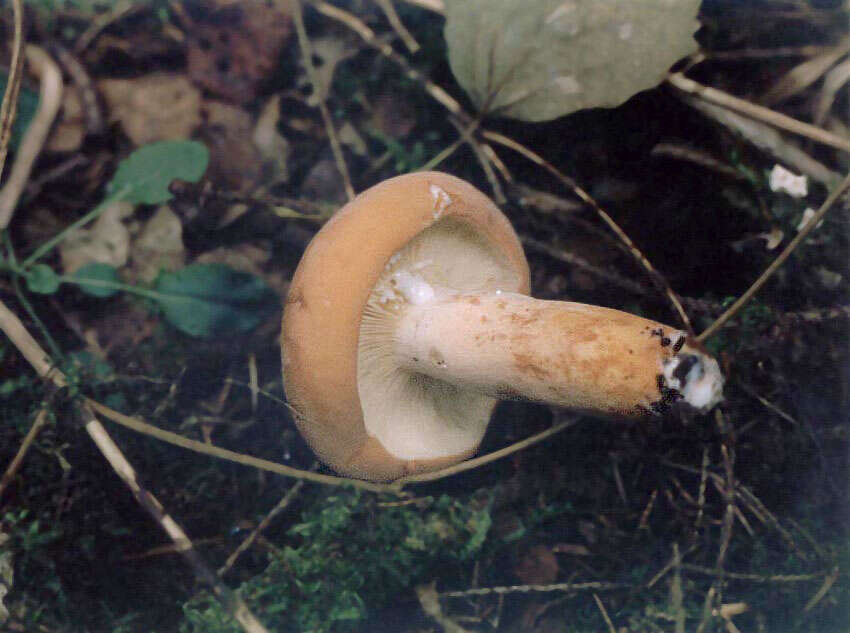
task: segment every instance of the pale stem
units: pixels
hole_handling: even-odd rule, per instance
[[[656,408],[671,394],[663,386],[664,367],[681,351],[683,357],[693,355],[700,361],[715,362],[685,344],[685,332],[637,316],[605,308],[575,303],[539,300],[513,293],[491,293],[439,295],[432,300],[406,306],[395,333],[395,353],[397,362],[405,369],[499,398],[524,399],[611,415],[636,415]]]

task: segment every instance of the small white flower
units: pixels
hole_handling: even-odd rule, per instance
[[[798,232],[802,231],[805,228],[815,215],[817,213],[811,208],[806,208],[801,219],[796,228]],[[823,219],[817,224],[816,228],[819,228],[823,223]]]
[[[798,176],[781,166],[777,164],[772,170],[770,175],[769,182],[770,189],[775,192],[784,192],[795,198],[800,198],[807,195],[807,179],[805,175]]]

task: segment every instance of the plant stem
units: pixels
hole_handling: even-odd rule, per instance
[[[30,267],[64,240],[68,234],[81,227],[100,216],[111,204],[121,201],[124,197],[132,188],[128,185],[120,190],[109,196],[88,213],[61,231],[55,236],[37,248],[22,264],[22,268],[26,269]]]
[[[850,174],[848,174],[837,187],[833,190],[815,214],[805,226],[786,247],[783,251],[741,297],[695,339],[701,343],[714,334],[728,321],[738,313],[761,288],[773,274],[788,258],[805,238],[816,228],[820,221],[835,203],[850,187]]]

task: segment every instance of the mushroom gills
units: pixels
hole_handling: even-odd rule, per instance
[[[503,289],[513,291],[523,287],[524,280],[519,278],[501,253],[469,225],[453,217],[444,217],[430,225],[390,258],[374,288],[364,310],[360,327],[357,368],[360,402],[367,433],[379,440],[390,454],[401,459],[432,459],[475,450],[482,438],[496,401],[491,394],[478,392],[400,365],[396,352],[399,323],[412,308],[430,306],[446,297],[449,292],[494,293]]]

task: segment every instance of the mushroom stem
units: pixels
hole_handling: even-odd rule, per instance
[[[720,401],[723,380],[716,362],[703,352],[687,344],[685,332],[636,316],[607,308],[567,302],[537,300],[522,294],[498,292],[473,294],[438,294],[432,299],[407,305],[395,333],[395,359],[407,370],[496,397],[536,401],[607,415],[632,417],[660,411],[675,400],[683,400],[697,409],[707,409]]]

